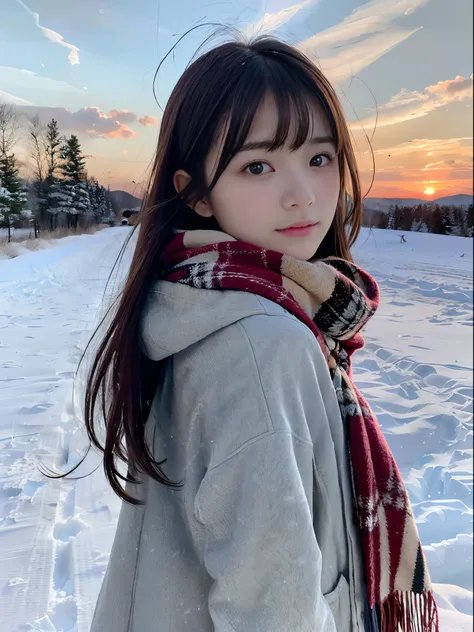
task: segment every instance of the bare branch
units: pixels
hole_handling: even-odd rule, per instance
[[[20,128],[20,117],[17,110],[14,105],[0,102],[0,155],[5,156],[11,152],[17,141]]]
[[[46,177],[47,169],[46,142],[45,133],[45,129],[37,114],[34,118],[30,119],[29,140],[30,149],[34,167],[34,177],[37,182],[42,183]]]

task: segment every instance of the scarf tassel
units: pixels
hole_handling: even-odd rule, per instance
[[[438,613],[434,597],[432,591],[421,593],[406,592],[396,591],[388,596],[380,607],[381,615],[381,625],[380,632],[439,632],[439,624]]]

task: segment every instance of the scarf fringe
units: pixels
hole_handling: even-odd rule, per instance
[[[381,613],[381,623],[380,632],[439,632],[439,621],[437,608],[432,591],[419,593],[396,591],[388,596],[380,607]]]
[[[380,632],[379,622],[379,618],[378,613],[376,607],[370,608],[368,601],[365,610],[365,626],[364,628],[365,632]]]

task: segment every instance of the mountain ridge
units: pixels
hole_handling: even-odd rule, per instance
[[[447,205],[468,207],[469,205],[473,203],[473,196],[465,194],[456,194],[458,195],[446,196],[430,200],[414,198],[365,198],[363,201],[363,207],[368,210],[388,211],[391,205],[408,206],[415,206],[419,204],[432,205]]]
[[[387,198],[371,197],[363,199],[363,205],[366,210],[388,211],[392,205],[407,206],[414,206],[420,204],[431,204],[461,206],[466,207],[473,203],[473,196],[465,194],[456,194],[458,195],[446,196],[430,200],[415,198]],[[126,208],[131,209],[140,207],[142,200],[123,190],[113,190],[109,192],[115,207],[118,212]]]

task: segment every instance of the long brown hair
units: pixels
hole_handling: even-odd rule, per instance
[[[164,111],[149,188],[133,232],[138,231],[134,255],[125,285],[114,306],[114,314],[95,355],[88,378],[85,396],[85,424],[90,441],[103,453],[103,464],[108,481],[120,498],[133,504],[142,504],[122,487],[122,481],[139,482],[136,475],[140,472],[165,485],[174,488],[183,485],[169,480],[161,467],[166,460],[156,462],[145,441],[145,427],[154,393],[164,369],[164,362],[153,363],[142,354],[139,344],[139,326],[142,310],[149,286],[159,271],[160,256],[174,229],[218,228],[213,218],[204,219],[187,206],[208,194],[245,141],[258,108],[265,96],[273,95],[278,110],[279,120],[272,149],[276,149],[286,144],[292,120],[296,123],[296,134],[292,141],[292,148],[300,147],[309,136],[311,105],[316,102],[323,110],[329,122],[335,141],[340,173],[340,194],[334,221],[315,256],[322,257],[333,255],[352,261],[350,250],[360,231],[362,203],[359,178],[350,136],[341,105],[331,85],[319,69],[304,55],[289,45],[270,37],[261,37],[249,43],[232,42],[221,45],[197,58],[185,71],[172,92]],[[213,182],[205,181],[205,159],[224,127],[227,133]],[[182,168],[191,175],[191,181],[179,197],[173,187],[173,173]],[[105,422],[105,439],[103,445],[97,434],[99,420]],[[121,464],[128,466],[128,476],[123,476],[117,467]]]

